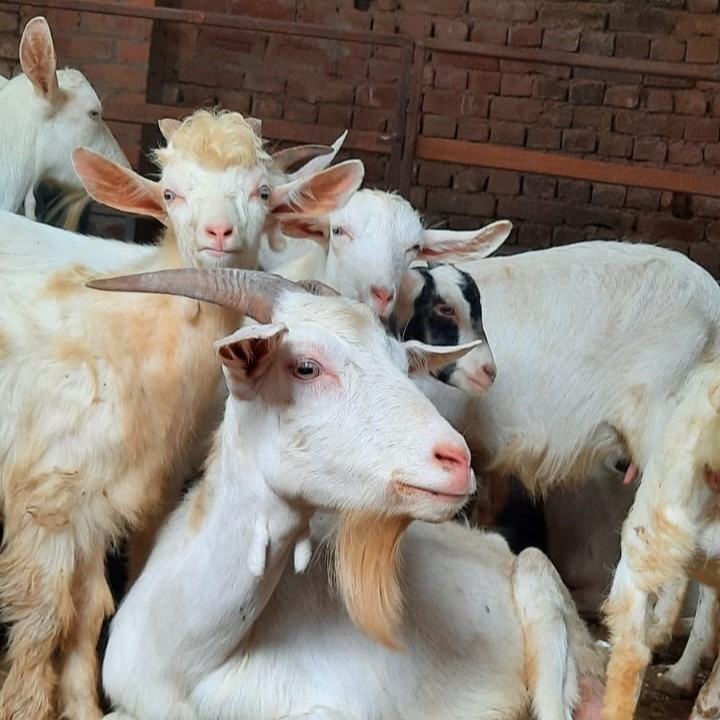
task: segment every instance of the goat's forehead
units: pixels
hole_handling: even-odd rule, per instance
[[[162,171],[162,184],[167,185],[180,185],[188,191],[218,188],[228,191],[240,193],[251,191],[260,183],[268,180],[268,170],[263,164],[248,167],[230,166],[222,170],[212,166],[208,167],[191,158],[180,155],[175,155],[169,158]]]
[[[420,241],[423,229],[420,217],[408,202],[398,196],[370,190],[362,190],[355,193],[344,207],[332,214],[332,222],[336,225],[347,223],[357,232],[368,232],[381,235],[380,239],[387,241],[393,240],[402,244],[413,245]]]
[[[75,69],[68,68],[57,71],[58,82],[58,86],[62,89],[99,102],[97,94],[83,73]]]

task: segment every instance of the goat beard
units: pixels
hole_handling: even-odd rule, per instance
[[[340,516],[336,533],[333,575],[336,587],[352,621],[367,634],[386,646],[396,649],[400,649],[399,630],[402,622],[403,596],[398,577],[400,559],[400,541],[403,533],[411,521],[408,517],[349,513]]]

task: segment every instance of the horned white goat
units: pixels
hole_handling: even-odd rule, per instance
[[[272,187],[260,141],[240,115],[200,112],[185,121],[159,155],[163,177],[154,183],[87,151],[76,151],[76,165],[92,194],[127,210],[155,215],[169,226],[159,247],[144,247],[67,233],[6,212],[0,214],[0,393],[6,402],[0,421],[0,494],[6,531],[0,558],[0,603],[5,620],[10,621],[9,674],[0,692],[0,717],[18,720],[42,720],[64,714],[77,720],[97,720],[95,648],[102,619],[112,607],[104,576],[104,554],[107,546],[131,528],[146,527],[166,511],[163,503],[203,448],[202,439],[221,411],[220,368],[209,349],[212,341],[240,325],[236,313],[180,298],[132,296],[119,306],[117,298],[85,289],[86,279],[102,274],[177,267],[230,266],[256,262],[260,233],[273,217],[296,213],[326,213],[345,201],[362,181],[362,163],[353,161],[284,186]],[[57,712],[55,706],[56,666],[59,670]]]
[[[114,720],[185,720],[298,717],[393,718],[521,718],[531,704],[539,720],[591,718],[603,662],[551,565],[540,553],[531,551],[515,559],[500,538],[453,526],[412,525],[401,545],[404,606],[398,623],[395,568],[399,539],[410,517],[436,521],[450,517],[472,486],[467,446],[402,374],[406,364],[367,307],[339,298],[316,298],[284,292],[250,313],[263,324],[246,328],[216,343],[231,393],[204,478],[166,524],[146,566],[113,619],[103,670],[104,686],[117,710]],[[316,507],[342,512],[337,538],[336,570],[346,608],[331,588],[325,549],[305,576],[286,568],[292,554],[296,572],[308,566],[307,531]],[[217,302],[232,289],[228,281],[197,288],[156,277],[108,280],[99,287],[179,292]],[[349,617],[385,641],[402,643],[392,650],[358,630]],[[232,297],[237,311],[251,312],[239,286]],[[314,537],[324,536],[327,528],[313,524]]]
[[[72,152],[76,147],[85,146],[128,168],[128,160],[102,118],[102,106],[92,86],[80,71],[73,69],[57,70],[55,50],[49,28],[44,17],[35,17],[28,22],[21,38],[19,55],[23,73],[0,85],[0,210],[22,211],[30,218],[35,218],[34,186],[45,178],[77,190],[83,189],[72,167]]]
[[[354,195],[343,208],[325,217],[308,220],[289,220],[282,223],[283,232],[292,237],[300,237],[315,241],[314,245],[310,243],[306,254],[280,267],[274,267],[274,272],[292,280],[307,278],[321,281],[333,287],[343,295],[366,303],[382,317],[387,318],[393,310],[402,276],[413,261],[430,259],[451,262],[461,259],[484,257],[502,244],[511,232],[512,224],[506,221],[499,221],[479,230],[459,231],[424,229],[419,215],[405,199],[393,193],[364,189]]]

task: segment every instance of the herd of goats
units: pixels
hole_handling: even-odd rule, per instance
[[[429,230],[406,200],[390,193],[361,188],[364,167],[358,159],[332,164],[343,141],[268,152],[260,122],[233,112],[197,111],[186,119],[159,121],[166,144],[155,152],[159,181],[136,175],[103,121],[99,99],[79,70],[58,70],[49,25],[39,16],[26,25],[20,45],[21,74],[0,84],[0,492],[4,536],[0,553],[0,609],[8,632],[0,720],[99,720],[107,702],[113,720],[447,719],[488,720],[631,720],[652,652],[670,640],[690,579],[702,583],[685,655],[666,673],[666,685],[694,692],[701,662],[717,659],[720,564],[720,286],[707,272],[679,253],[642,243],[596,241],[488,259],[512,231],[506,220],[472,231]],[[591,637],[559,572],[539,549],[513,554],[499,533],[452,520],[460,514],[493,522],[507,497],[510,477],[539,497],[561,488],[593,486],[603,498],[628,489],[635,498],[622,527],[620,556],[603,609],[610,649]],[[35,188],[47,179],[124,212],[156,218],[165,228],[155,246],[91,237],[36,221]],[[105,553],[129,539],[129,585],[112,620],[101,666],[97,641],[114,604],[105,575]],[[692,719],[720,718],[720,661],[698,693]],[[582,521],[590,531],[603,503],[589,502],[554,512],[553,525]]]

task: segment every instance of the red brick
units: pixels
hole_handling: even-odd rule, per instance
[[[559,201],[519,196],[500,197],[497,206],[497,216],[502,217],[515,218],[539,223],[552,225],[564,222],[565,214],[565,203]]]
[[[384,132],[387,128],[388,122],[394,115],[394,111],[390,110],[369,108],[356,108],[353,113],[353,121],[352,126],[357,129]]]
[[[600,228],[610,228],[615,237],[622,236],[633,227],[634,213],[615,208],[610,208],[582,205],[571,205],[567,207],[566,220],[567,225],[582,228],[587,228],[591,236],[598,237],[597,232]]]
[[[720,261],[720,247],[715,243],[710,243],[705,242],[701,243],[693,243],[689,248],[689,257],[695,262],[702,266],[709,272],[717,277]]]
[[[540,225],[532,223],[525,223],[518,229],[518,244],[528,248],[547,248],[551,246],[552,240],[552,227],[545,225]]]
[[[374,58],[369,60],[368,66],[369,70],[369,77],[374,80],[378,80],[383,83],[394,82],[398,82],[400,78],[400,65],[396,62],[380,60]],[[344,77],[342,82],[345,82]]]
[[[450,117],[443,115],[424,114],[423,119],[423,135],[432,137],[449,138],[454,138],[457,130],[454,117]]]
[[[648,75],[643,78],[643,82],[646,87],[658,87],[663,88],[690,89],[694,87],[696,83],[696,81],[690,78]]]
[[[605,98],[605,104],[620,107],[633,108],[638,106],[640,94],[638,86],[619,85],[610,88],[606,91]]]
[[[665,214],[652,216],[641,216],[638,220],[637,233],[654,242],[660,240],[672,240],[681,242],[693,242],[702,240],[704,233],[704,223],[699,219],[683,220]]]
[[[473,26],[470,35],[470,40],[473,42],[483,43],[505,45],[507,38],[507,24],[503,22],[485,21],[478,21]]]
[[[83,13],[81,16],[81,27],[86,30],[90,31],[91,35],[103,34],[116,37],[121,35],[124,39],[137,38],[149,38],[151,29],[152,21],[126,16],[104,15],[92,13]]]
[[[719,0],[687,0],[687,11],[694,13],[714,13],[718,11],[719,4]]]
[[[591,203],[594,205],[609,207],[622,207],[625,203],[625,188],[621,186],[602,183],[594,183],[592,188]]]
[[[0,11],[0,32],[10,31],[15,32],[18,30],[18,18],[16,13]]]
[[[118,62],[135,64],[148,65],[150,48],[149,43],[143,42],[133,42],[120,40],[116,42],[116,58]]]
[[[527,22],[535,20],[537,14],[536,3],[523,0],[504,0],[504,2],[488,2],[488,0],[470,0],[468,10],[468,14],[473,17],[483,17],[513,21],[514,22]]]
[[[583,30],[580,39],[579,52],[594,55],[613,56],[615,45],[615,35],[611,33],[587,31]]]
[[[587,128],[593,128],[601,130],[610,130],[613,116],[613,112],[610,108],[589,106],[576,106],[573,112],[573,126],[580,129]]]
[[[671,92],[666,90],[651,90],[647,91],[646,104],[647,111],[654,112],[671,113],[673,109],[673,96]]]
[[[453,174],[452,183],[452,188],[460,192],[481,192],[485,191],[488,183],[490,172],[482,168],[471,167],[461,169]]]
[[[542,113],[539,119],[538,124],[545,127],[567,128],[571,126],[573,117],[573,108],[563,103],[546,102]]]
[[[543,2],[539,10],[539,24],[545,27],[561,27],[565,28],[572,27],[583,30],[590,29],[604,29],[607,21],[607,10],[592,5],[588,7],[585,3],[575,3],[570,11],[565,2],[555,3],[547,3]]]
[[[466,0],[443,0],[442,7],[442,14],[449,17],[456,16],[461,16],[465,14],[466,6]],[[403,6],[411,4],[413,9],[417,11],[422,12],[437,14],[438,10],[437,0],[412,0],[412,3],[404,3]]]
[[[459,18],[441,17],[436,17],[433,22],[434,36],[441,39],[456,41],[467,41],[469,34],[469,30],[467,22]]]
[[[470,71],[468,86],[471,92],[478,93],[498,94],[500,92],[501,80],[501,76],[499,72],[481,71]]]
[[[433,52],[430,60],[438,65],[448,65],[461,67],[470,70],[497,71],[499,66],[498,60],[490,57],[465,55],[439,52]]]
[[[412,206],[418,209],[424,209],[426,204],[426,189],[416,186],[410,189],[409,199]]]
[[[700,142],[717,143],[720,137],[720,120],[708,118],[692,118],[687,121],[685,133],[685,139],[692,142]]]
[[[571,129],[563,131],[562,144],[562,148],[565,152],[584,153],[591,153],[595,151],[597,137],[595,131],[575,129]]]
[[[679,91],[675,93],[675,112],[687,115],[704,115],[706,111],[707,103],[706,99],[703,93],[695,90],[687,90],[685,91]]]
[[[400,63],[402,59],[402,52],[400,47],[384,45],[375,45],[372,52],[372,57],[377,59],[391,61],[396,63]]]
[[[81,14],[77,12],[57,9],[45,8],[42,14],[46,19],[53,33],[64,31],[75,31],[81,26]]]
[[[714,166],[720,166],[720,146],[716,145],[712,145],[704,148],[703,154],[705,163]]]
[[[615,56],[639,59],[648,58],[650,53],[650,38],[641,35],[627,34],[617,34],[615,45]]]
[[[608,26],[610,30],[645,33],[651,35],[664,35],[672,33],[675,24],[675,18],[674,14],[662,10],[645,8],[635,10],[625,6],[615,6],[610,10]]]
[[[472,93],[447,90],[434,89],[426,92],[423,99],[423,111],[441,115],[486,117],[488,113],[489,99],[481,95],[476,95]]]
[[[497,121],[491,125],[490,142],[497,144],[504,145],[521,146],[525,145],[525,125],[520,123]]]
[[[521,177],[519,173],[508,171],[496,170],[491,172],[487,187],[487,192],[492,194],[507,195],[519,195],[520,191],[520,187]]]
[[[391,84],[376,82],[368,82],[357,86],[355,93],[355,104],[365,107],[379,108],[394,107],[397,102],[397,96],[398,86],[395,84]],[[352,91],[352,87],[345,85],[342,81],[338,81],[339,88],[344,86],[347,90]],[[450,91],[429,91],[432,93],[447,93]],[[428,94],[425,97],[426,103]],[[353,97],[350,97],[350,103]]]
[[[347,128],[351,125],[352,115],[352,107],[345,104],[336,104],[329,103],[318,106],[318,124],[321,125]]]
[[[427,209],[438,212],[471,215],[479,215],[487,217],[492,216],[495,210],[495,199],[487,195],[476,193],[460,193],[453,189],[437,189],[427,191]]]
[[[591,184],[587,181],[559,178],[558,185],[557,194],[559,198],[581,203],[586,203],[590,201],[591,188]]]
[[[87,77],[99,91],[98,95],[105,96],[112,95],[120,90],[145,88],[147,80],[147,73],[144,68],[136,67],[113,65],[85,64],[83,68]]]
[[[568,94],[567,83],[551,78],[538,77],[534,79],[533,97],[543,99],[566,100]]]
[[[573,69],[568,66],[562,65],[555,65],[544,63],[529,62],[513,60],[508,60],[500,59],[499,64],[501,72],[508,72],[523,73],[537,75],[542,75],[559,79],[569,79],[572,74],[578,72],[579,68]]]
[[[687,44],[686,61],[691,62],[709,64],[717,63],[719,50],[718,44],[719,42],[717,38],[705,37],[693,38],[688,39]]]
[[[248,114],[250,112],[252,97],[250,93],[222,88],[217,91],[218,103],[221,107],[244,114]]]
[[[627,158],[631,157],[633,148],[633,138],[630,136],[611,133],[604,133],[599,136],[598,147],[598,154],[602,156]]]
[[[547,49],[551,49],[569,52],[576,52],[579,47],[580,35],[579,31],[562,29],[546,29],[543,34],[543,39],[542,46]]]
[[[355,81],[367,78],[369,69],[367,61],[363,61],[356,58],[342,58],[337,61],[336,72],[338,76],[347,80]]]
[[[509,28],[508,37],[508,45],[526,47],[540,47],[542,39],[542,28],[535,25],[527,25],[525,26],[517,26]]]
[[[461,68],[445,66],[438,66],[435,71],[434,85],[439,88],[448,88],[464,90],[468,87],[468,72]]]
[[[304,123],[313,124],[317,122],[317,105],[299,100],[293,100],[285,98],[283,118],[290,121]]]
[[[67,35],[55,33],[53,37],[58,56],[61,60],[60,67],[64,62],[78,64],[74,62],[75,58],[82,60],[91,59],[97,62],[107,60],[113,56],[116,44],[110,39],[93,37],[85,35]]]
[[[427,186],[449,188],[452,175],[450,167],[446,163],[427,162],[423,162],[419,168],[417,184]]]
[[[605,85],[602,81],[586,80],[572,81],[570,85],[569,94],[569,103],[576,105],[602,105],[605,91]]]
[[[698,216],[716,218],[720,218],[720,198],[701,196],[694,196],[692,199],[692,205],[693,213]]]
[[[525,175],[522,180],[522,195],[534,197],[553,198],[557,195],[557,181],[554,177],[535,175]]]
[[[430,16],[423,13],[406,11],[399,14],[398,21],[398,32],[409,35],[416,38],[430,37],[432,30],[432,20]]]
[[[18,58],[19,39],[15,37],[0,37],[0,57],[8,58],[14,60]]]
[[[660,114],[644,114],[639,112],[619,110],[615,113],[614,127],[617,132],[638,135],[663,135],[673,139],[680,139],[684,136],[685,118],[672,115]]]
[[[575,243],[583,239],[582,233],[575,228],[563,226],[553,227],[552,245],[556,246]]]
[[[282,117],[283,107],[282,101],[276,98],[268,96],[257,96],[252,99],[251,112],[254,117],[266,119],[279,119]]]
[[[532,93],[532,76],[506,73],[502,76],[501,83],[501,87],[500,91],[502,95],[509,96],[516,96],[529,97]]]
[[[667,162],[671,164],[692,165],[697,165],[702,162],[703,156],[701,148],[695,145],[671,142],[668,148],[668,155]]]
[[[652,212],[657,211],[659,206],[660,192],[657,190],[643,188],[627,187],[625,206],[644,211]]]
[[[284,94],[286,87],[286,82],[284,78],[269,73],[251,72],[246,72],[242,86],[246,90],[261,92],[271,94]],[[288,81],[288,89],[292,94],[296,87],[302,85],[297,81]],[[294,94],[295,97],[299,97],[300,87]]]
[[[561,146],[561,131],[557,129],[553,128],[529,127],[527,131],[526,146],[532,149],[537,149],[558,150]]]
[[[542,106],[540,102],[535,100],[522,98],[493,97],[490,107],[490,117],[521,122],[536,122],[540,116],[542,110]]]
[[[473,118],[458,118],[457,139],[481,142],[487,141],[489,137],[489,127],[487,121]]]
[[[671,37],[664,37],[662,38],[653,38],[651,44],[650,57],[655,60],[677,62],[681,62],[685,56],[686,46],[685,42]]]
[[[393,34],[397,31],[397,18],[395,12],[376,12],[372,18],[372,24],[371,28],[373,32]]]
[[[663,138],[653,137],[639,137],[635,139],[633,151],[633,160],[644,161],[655,163],[663,163],[666,159],[668,150],[667,143]]]

